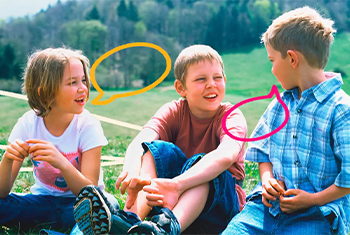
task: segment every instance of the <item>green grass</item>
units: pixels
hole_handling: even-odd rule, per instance
[[[123,121],[143,126],[161,106],[166,102],[179,98],[178,94],[173,90],[163,91],[159,88],[140,95],[116,100],[112,103],[105,106],[94,106],[89,103],[85,106],[90,112]],[[105,134],[109,142],[108,146],[103,147],[102,151],[102,155],[106,155],[118,157],[124,157],[127,146],[136,135],[138,131],[112,125],[106,123],[102,123]],[[7,144],[7,139],[10,133],[11,129],[15,124],[18,118],[22,116],[24,112],[28,111],[29,107],[26,101],[13,99],[6,97],[0,97],[0,102],[6,110],[11,110],[11,112],[0,113],[0,144]],[[115,189],[115,182],[123,166],[109,166],[103,168],[104,174],[104,181],[106,185],[106,190],[114,195],[118,200],[123,207],[126,197]],[[35,184],[32,173],[21,172],[18,176],[13,187],[12,192],[20,192],[29,193],[31,185]],[[244,183],[247,192],[252,189],[258,180],[257,169],[255,163],[249,163],[247,178]],[[250,130],[252,130],[254,124],[262,113],[264,109],[259,104],[260,114],[256,114],[253,107],[246,107],[247,121],[251,126]],[[225,101],[236,103],[246,97],[227,94]],[[7,231],[4,227],[0,233],[14,234],[19,232],[18,228],[11,228]],[[24,231],[20,230],[21,233],[30,233],[37,234],[43,226],[39,226],[34,229],[29,231]],[[97,92],[91,92],[91,99],[97,96]],[[106,92],[106,98],[114,94],[113,92]],[[29,162],[25,162],[24,166],[32,165]],[[0,151],[0,156],[5,151]],[[242,111],[246,108],[242,107]],[[266,100],[266,105],[269,103]]]
[[[267,58],[265,49],[262,47],[245,48],[235,52],[235,53],[222,55],[224,61],[227,78],[226,95],[224,100],[234,104],[251,97],[256,96],[260,96],[268,94],[271,88],[272,84],[277,84],[281,92],[282,90],[271,72],[271,64]],[[145,124],[160,107],[165,103],[180,97],[174,89],[165,89],[161,86],[145,93],[135,96],[117,99],[113,102],[104,106],[95,106],[89,103],[85,106],[90,112],[141,126]],[[18,118],[22,116],[29,108],[27,102],[6,97],[0,97],[0,102],[2,109],[0,113],[0,144],[7,145],[7,139]],[[347,77],[343,77],[344,83],[343,89],[350,94],[350,60],[348,56],[350,53],[350,47],[348,47],[350,40],[350,34],[342,34],[337,36],[331,50],[331,56],[328,64],[325,70],[330,71],[336,69],[340,69],[347,74]],[[108,155],[118,157],[124,157],[125,151],[128,145],[138,132],[137,131],[105,123],[101,123],[105,134],[109,141],[109,145],[102,148],[102,155]],[[240,107],[246,118],[248,125],[248,133],[250,134],[269,103],[272,100],[263,100],[256,102],[247,104]],[[107,191],[115,195],[119,202],[123,205],[126,197],[115,190],[115,182],[122,169],[122,166],[109,166],[103,168],[104,172],[104,179]],[[244,182],[244,190],[248,193],[255,185],[259,179],[257,163],[246,162],[246,178]],[[14,192],[29,192],[31,186],[34,182],[32,173],[20,173],[12,190]],[[37,234],[41,228],[39,227],[29,231],[23,231],[18,228],[0,228],[0,234],[14,234],[18,233],[23,234]],[[117,92],[107,91],[103,101]],[[90,101],[97,96],[97,92],[91,92]],[[5,152],[0,150],[0,156]],[[27,161],[24,165],[31,165]],[[168,81],[166,86],[171,85]]]

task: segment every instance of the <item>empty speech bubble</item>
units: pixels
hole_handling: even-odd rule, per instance
[[[110,103],[116,99],[135,95],[140,94],[149,90],[155,87],[163,81],[169,73],[171,69],[171,59],[167,52],[163,49],[157,45],[151,43],[143,42],[133,42],[135,43],[130,43],[119,46],[107,52],[97,59],[91,68],[90,72],[90,76],[91,82],[94,87],[99,93],[97,97],[90,102],[94,105],[105,105]],[[166,61],[166,68],[163,74],[154,82],[148,86],[138,90],[119,94],[112,95],[111,97],[104,101],[100,101],[104,94],[104,92],[99,86],[95,78],[95,71],[98,65],[105,59],[114,53],[129,48],[133,47],[146,47],[154,49],[161,53],[164,57]]]
[[[269,137],[281,130],[287,123],[289,119],[289,111],[286,105],[282,100],[279,93],[278,89],[276,85],[273,85],[269,94],[265,96],[262,96],[250,98],[242,101],[233,106],[232,108],[227,111],[222,120],[222,126],[225,133],[233,139],[240,141],[248,142],[261,140]],[[226,121],[231,112],[242,105],[246,104],[247,103],[259,100],[267,99],[271,99],[275,94],[278,101],[282,106],[285,112],[285,119],[281,125],[277,128],[271,132],[266,134],[265,135],[253,138],[243,138],[232,135],[228,130],[226,125]]]

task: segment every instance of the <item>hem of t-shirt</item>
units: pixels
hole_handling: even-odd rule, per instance
[[[108,144],[108,141],[105,141],[107,142],[102,144],[100,143],[99,143],[95,145],[88,146],[86,149],[82,150],[82,154],[83,153],[94,148],[105,146],[109,145]]]

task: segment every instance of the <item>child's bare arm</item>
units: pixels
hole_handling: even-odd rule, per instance
[[[97,185],[98,181],[99,174],[100,168],[101,150],[101,146],[83,152],[82,156],[81,167],[81,171],[77,170],[57,149],[52,143],[47,141],[35,139],[31,139],[26,142],[33,145],[30,147],[29,151],[32,155],[34,160],[39,161],[46,161],[54,167],[60,170],[69,188],[73,194],[77,196],[81,188],[85,186],[90,184]]]
[[[133,177],[139,177],[141,166],[141,161],[143,153],[143,149],[141,144],[144,142],[150,142],[159,139],[158,133],[151,129],[145,128],[135,137],[128,147],[126,152],[123,169],[122,173],[119,176],[116,182],[116,189],[120,189],[121,193],[124,194],[126,189],[129,185]]]
[[[261,162],[263,163],[259,163],[259,172],[262,183],[262,188],[263,186],[262,193],[262,201],[264,205],[268,207],[272,207],[272,205],[267,201],[270,200],[275,201],[277,197],[278,197],[285,192],[284,189],[284,183],[281,181],[274,178],[273,173],[273,167],[271,163],[269,162]]]
[[[78,195],[80,189],[87,185],[91,185],[92,184],[96,186],[98,185],[99,175],[100,171],[101,157],[101,151],[102,147],[100,146],[86,151],[82,153],[81,164],[81,169],[80,173],[72,164],[69,164],[67,168],[60,169],[62,174],[66,181],[69,188],[73,193],[74,195]]]
[[[24,158],[28,156],[29,146],[24,142],[20,140],[16,140],[15,142],[10,144],[7,148],[3,156],[2,160],[0,164],[0,198],[6,197],[9,193],[18,174],[20,168],[24,159]]]
[[[282,211],[287,213],[291,213],[302,209],[309,208],[316,205],[321,206],[347,195],[350,194],[350,188],[345,188],[339,187],[334,184],[324,190],[316,193],[309,193],[299,189],[291,189],[286,191],[284,195],[289,196],[294,195],[294,197],[286,197],[280,196],[280,206]]]
[[[243,146],[236,141],[230,138],[227,138],[221,142],[217,149],[210,152],[202,159],[187,171],[173,179],[179,184],[179,191],[183,192],[190,188],[210,181],[226,170],[235,162],[238,155],[242,147]]]

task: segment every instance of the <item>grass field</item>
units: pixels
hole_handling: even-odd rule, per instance
[[[268,94],[271,88],[272,84],[276,84],[282,90],[280,86],[271,72],[271,64],[267,58],[265,49],[261,47],[255,48],[245,48],[230,54],[226,54],[222,55],[224,61],[227,78],[226,95],[224,100],[234,104],[251,97],[256,96],[260,96]],[[160,107],[165,103],[180,98],[173,88],[169,88],[172,83],[166,83],[145,93],[135,96],[118,99],[108,105],[102,106],[95,106],[89,103],[85,106],[90,112],[141,126],[145,124]],[[29,108],[26,101],[9,98],[0,96],[0,145],[5,145],[12,128],[16,122]],[[350,34],[340,34],[336,38],[331,50],[331,56],[328,64],[326,68],[327,71],[332,71],[336,69],[341,69],[347,76],[343,77],[344,84],[343,89],[350,95],[350,59],[348,55],[350,54]],[[109,141],[109,145],[102,149],[102,155],[108,155],[122,158],[128,145],[138,132],[137,131],[105,123],[102,124],[105,134]],[[264,100],[244,105],[240,108],[245,115],[248,125],[248,132],[251,133],[259,118],[262,114],[271,100]],[[115,195],[122,205],[126,198],[113,188],[117,177],[121,170],[121,166],[109,166],[104,168],[105,181],[107,190]],[[246,172],[247,176],[244,184],[244,188],[247,193],[252,189],[259,179],[257,165],[246,161]],[[33,178],[31,173],[20,173],[13,188],[12,192],[29,192],[30,187],[33,183]],[[0,234],[5,234],[32,233],[37,234],[40,228],[29,231],[22,231],[18,228],[0,228]],[[116,93],[110,91],[105,93],[105,99]],[[91,92],[91,96],[90,100],[97,96],[97,92]],[[0,150],[0,156],[5,151]],[[28,161],[24,164],[29,165]]]

